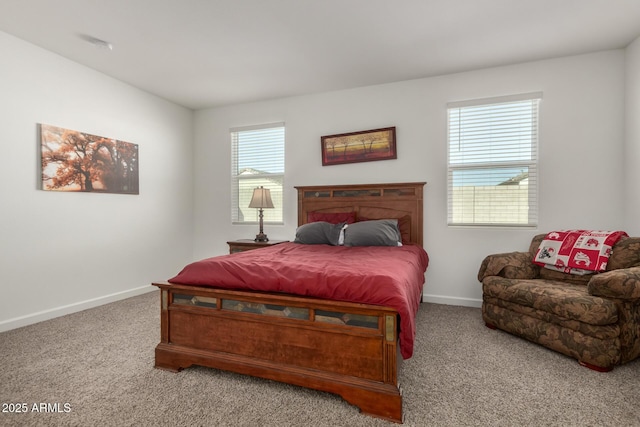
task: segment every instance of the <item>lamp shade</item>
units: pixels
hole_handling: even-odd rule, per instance
[[[263,188],[263,186],[258,187],[260,188],[255,188],[253,194],[252,198],[249,205],[249,208],[274,208],[274,206],[271,197],[270,190]]]

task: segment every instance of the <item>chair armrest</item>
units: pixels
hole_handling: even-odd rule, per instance
[[[619,269],[609,271],[594,275],[587,284],[589,294],[596,296],[620,299],[625,299],[629,300],[640,299],[640,267],[633,267],[629,268]]]
[[[486,257],[481,264],[478,274],[478,279],[481,283],[484,278],[491,276],[498,276],[511,279],[534,279],[538,277],[539,271],[539,267],[532,262],[532,255],[528,252],[513,252],[509,253],[495,254]]]

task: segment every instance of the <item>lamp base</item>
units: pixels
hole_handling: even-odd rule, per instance
[[[269,241],[267,235],[261,232],[262,233],[257,234],[255,239],[253,240],[256,242],[265,242]]]

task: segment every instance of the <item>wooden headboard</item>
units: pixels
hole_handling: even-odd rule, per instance
[[[423,246],[423,189],[425,182],[407,183],[367,184],[345,185],[310,186],[296,186],[298,193],[298,226],[308,223],[308,213],[313,212],[332,213],[356,211],[356,218],[383,219],[401,218],[408,215],[411,219],[411,242]]]

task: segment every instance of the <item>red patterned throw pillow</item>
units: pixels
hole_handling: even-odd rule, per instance
[[[321,221],[326,222],[333,224],[344,223],[350,224],[356,222],[356,211],[350,212],[339,212],[335,213],[317,212],[308,212],[307,219],[309,220],[306,222],[317,222]]]

